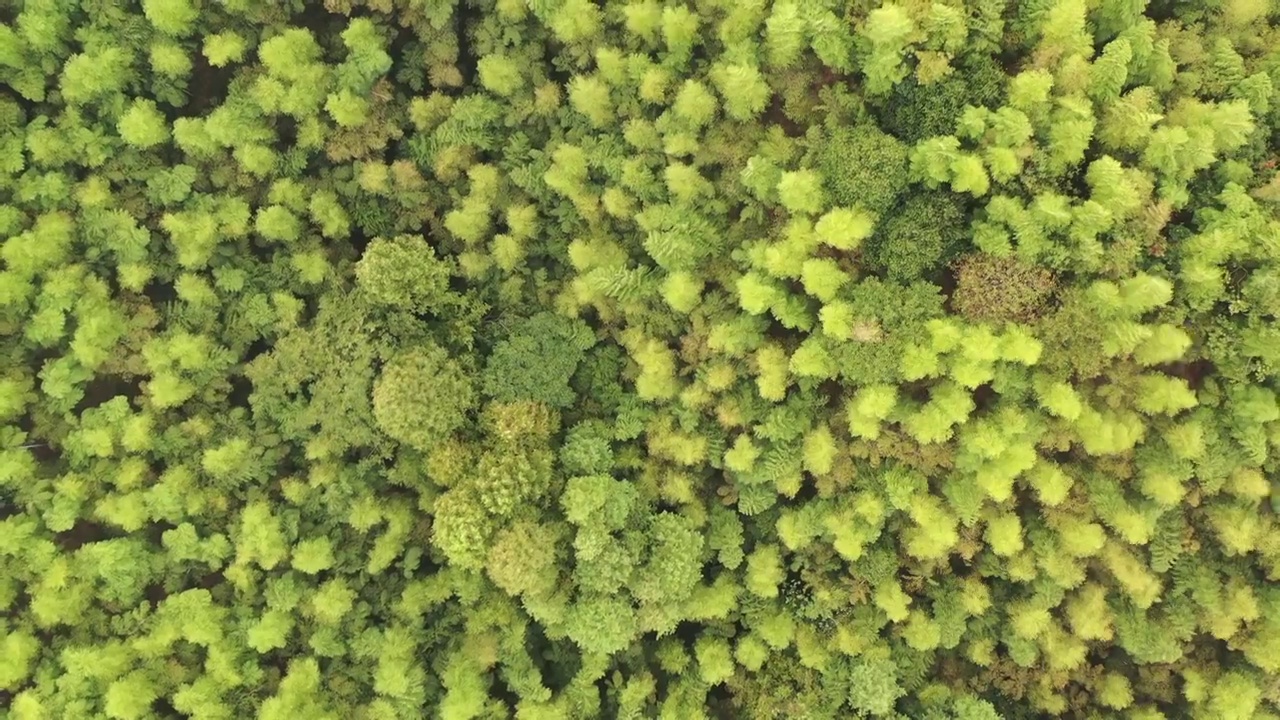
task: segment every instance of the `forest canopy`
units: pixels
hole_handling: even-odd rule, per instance
[[[1280,272],[1280,3],[1263,0],[7,0],[0,12],[0,720],[329,720],[661,718],[994,720],[1044,718],[1280,720]]]

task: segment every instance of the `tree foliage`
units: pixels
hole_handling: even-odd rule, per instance
[[[26,0],[0,13],[0,716],[8,719],[779,718],[1272,718],[1280,716],[1280,386],[1280,176],[1277,171],[1280,17],[1274,3],[1069,0],[838,3],[825,0],[513,0],[258,2]]]

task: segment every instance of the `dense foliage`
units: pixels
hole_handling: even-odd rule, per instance
[[[0,6],[0,716],[6,720],[551,718],[1096,718],[1239,720],[1280,716],[1280,4],[1257,0],[10,0]]]

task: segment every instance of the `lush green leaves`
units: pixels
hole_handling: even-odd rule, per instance
[[[1280,650],[1276,460],[1280,455],[1280,230],[1275,155],[1278,25],[1267,3],[1026,2],[890,3],[533,0],[82,3],[36,0],[14,5],[0,29],[0,642],[0,700],[14,719],[57,718],[704,718],[1275,717]]]
[[[378,425],[391,437],[419,449],[426,449],[462,425],[467,412],[476,400],[471,378],[457,361],[449,358],[445,350],[437,346],[427,345],[422,347],[402,352],[390,360],[382,370],[373,387],[373,409]]]

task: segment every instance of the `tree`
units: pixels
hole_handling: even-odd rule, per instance
[[[574,604],[566,624],[570,638],[583,649],[591,653],[609,654],[623,649],[633,640],[637,632],[635,611],[628,601],[618,598],[601,596],[584,598]]]
[[[239,62],[243,59],[246,49],[246,43],[240,35],[232,31],[226,31],[205,37],[202,48],[203,53],[213,67],[223,67],[233,62]]]
[[[142,148],[147,148],[166,142],[169,138],[168,124],[153,102],[146,100],[136,100],[122,117],[118,126],[121,137],[131,145]]]
[[[587,118],[594,127],[602,127],[613,119],[612,104],[610,100],[608,86],[597,77],[593,76],[577,76],[571,82],[568,89],[569,100],[574,109]]]
[[[472,488],[464,486],[447,491],[435,499],[433,506],[434,521],[432,527],[431,541],[451,564],[463,569],[476,570],[483,568],[492,536],[496,529],[495,523],[486,511]]]
[[[561,408],[571,403],[575,396],[568,383],[585,353],[596,341],[588,328],[580,322],[549,313],[541,313],[520,322],[512,334],[496,345],[481,376],[481,388],[486,395],[498,401],[530,400]]]
[[[146,17],[157,29],[166,34],[181,37],[189,35],[199,15],[199,10],[187,0],[143,0],[143,12]]]
[[[556,535],[552,528],[527,521],[518,521],[509,527],[498,531],[489,550],[485,567],[489,575],[498,586],[513,596],[520,595],[545,596],[555,589],[557,576]]]
[[[1033,320],[1039,315],[1052,294],[1056,281],[1053,273],[1045,269],[1024,263],[1013,257],[1001,257],[983,253],[962,255],[952,265],[956,274],[956,289],[951,298],[952,307],[960,314],[973,321],[998,323],[1006,321],[1025,322]]]
[[[548,718],[1110,717],[1271,718],[1280,668],[1276,455],[1280,434],[1280,226],[1276,214],[1276,28],[1268,3],[1100,0],[844,3],[791,0],[486,0],[482,3],[329,0],[314,14],[303,3],[30,0],[6,5],[0,36],[0,695],[6,718]]]
[[[355,278],[358,285],[374,303],[417,312],[439,312],[449,299],[448,282],[453,269],[450,263],[437,257],[436,251],[421,236],[399,236],[389,239],[375,238],[366,249],[355,269]]]
[[[884,100],[884,105],[879,114],[883,126],[895,137],[907,142],[915,143],[930,137],[949,135],[957,131],[957,123],[966,107],[998,108],[1002,103],[1007,80],[1001,68],[984,55],[966,53],[952,61],[956,69],[938,80],[926,84],[915,78],[908,78],[896,84],[891,92]]]
[[[519,63],[507,55],[493,54],[481,58],[477,63],[477,71],[481,82],[485,88],[494,93],[504,97],[510,97],[518,91],[523,88],[525,82],[520,70]]]
[[[856,660],[850,668],[848,676],[848,701],[850,706],[856,710],[878,716],[891,715],[897,699],[904,693],[898,683],[896,668],[889,661],[877,659]]]
[[[462,366],[443,349],[433,343],[397,354],[384,366],[373,387],[373,413],[379,427],[391,437],[419,450],[425,450],[438,443],[464,424],[476,400],[471,379]]]
[[[895,280],[904,281],[930,275],[944,264],[961,246],[965,238],[964,213],[956,202],[941,193],[914,196],[884,220],[868,243],[867,254],[874,268]]]
[[[723,99],[725,112],[730,117],[739,121],[750,121],[760,114],[768,105],[772,92],[756,66],[744,64],[718,65],[712,68],[709,75]]]
[[[779,180],[777,188],[781,203],[791,213],[819,214],[825,206],[821,176],[811,171],[804,170],[792,172],[784,172]]]
[[[824,133],[817,142],[814,152],[814,159],[836,204],[844,207],[858,207],[877,215],[882,214],[891,208],[905,189],[908,181],[907,166],[908,152],[906,146],[899,141],[871,126],[862,125],[851,128],[835,128]]]

